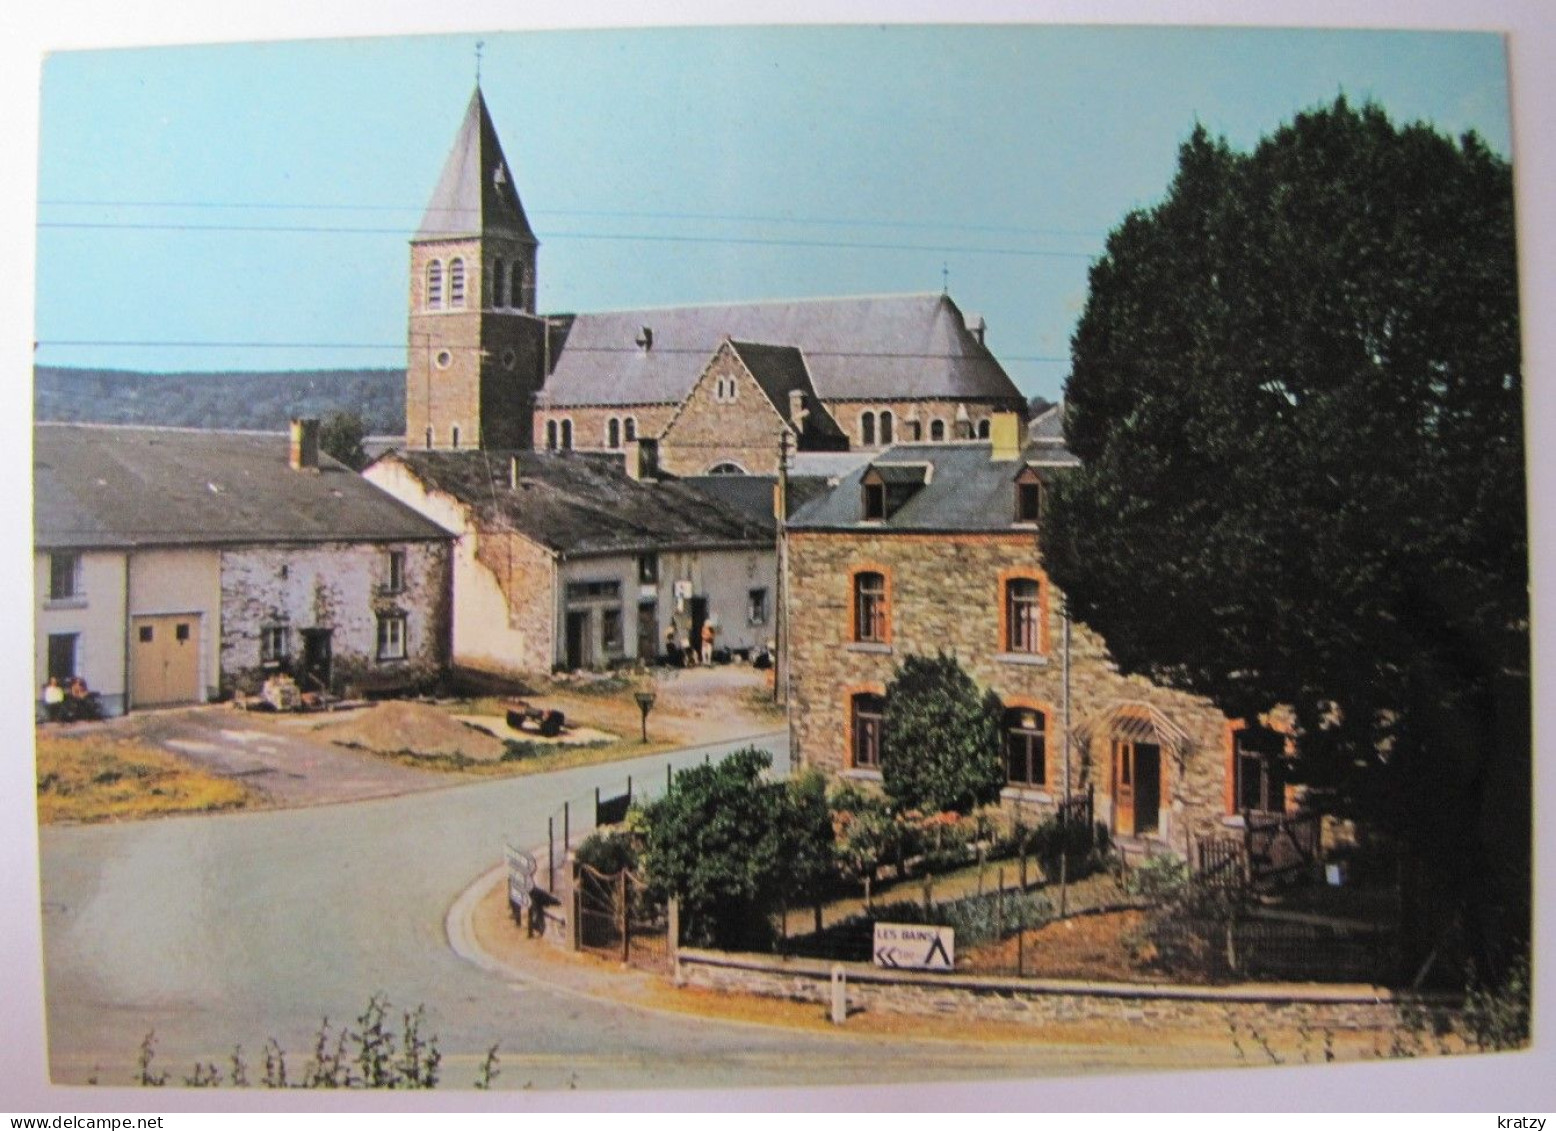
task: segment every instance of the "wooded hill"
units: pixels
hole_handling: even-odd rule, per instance
[[[338,412],[357,413],[370,436],[403,434],[405,373],[403,369],[357,369],[239,372],[154,373],[119,370],[36,366],[34,370],[34,414],[36,420],[274,431],[284,430],[291,417],[325,417]]]

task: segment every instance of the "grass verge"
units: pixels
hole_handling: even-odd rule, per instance
[[[176,813],[208,812],[242,808],[257,801],[255,793],[242,784],[192,767],[174,755],[139,743],[98,736],[82,738],[39,735],[36,744],[37,800],[40,823],[101,821],[138,818]]]

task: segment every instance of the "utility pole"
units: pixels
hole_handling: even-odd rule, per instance
[[[789,587],[787,581],[786,523],[789,516],[788,461],[790,434],[786,427],[780,433],[776,494],[774,504],[776,531],[777,575],[776,580],[777,592],[774,604],[775,613],[774,702],[787,704],[786,685],[789,669],[788,611],[787,606]]]

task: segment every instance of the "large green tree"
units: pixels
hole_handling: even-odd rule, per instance
[[[1503,904],[1528,894],[1528,591],[1519,331],[1511,167],[1472,134],[1455,141],[1424,125],[1396,126],[1377,105],[1354,108],[1343,99],[1297,117],[1245,153],[1197,128],[1185,145],[1165,200],[1122,221],[1093,268],[1066,391],[1066,437],[1083,466],[1053,487],[1042,542],[1046,562],[1076,617],[1103,633],[1121,667],[1207,695],[1234,716],[1252,717],[1278,703],[1294,707],[1301,727],[1300,774],[1328,804],[1394,830],[1462,894],[1496,879]]]

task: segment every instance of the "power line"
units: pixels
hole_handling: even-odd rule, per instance
[[[402,350],[424,346],[409,346],[405,343],[254,342],[40,339],[34,343],[36,347],[111,347],[257,349],[353,349]],[[983,360],[964,354],[911,352],[812,350],[797,347],[805,356],[852,359],[921,360]],[[564,352],[603,354],[638,354],[644,351],[634,346],[608,347],[570,346]],[[699,348],[671,348],[655,346],[653,352],[657,354],[702,357],[709,356],[714,350]],[[1069,361],[1068,356],[1000,354],[996,360],[1051,361]]]
[[[528,209],[531,216],[584,217],[603,217],[840,227],[921,229],[1017,233],[1097,239],[1108,234],[1100,229],[1045,228],[1019,225],[958,223],[954,221],[887,220],[871,218],[819,217],[639,210],[583,209]],[[405,205],[333,204],[304,204],[253,202],[75,200],[52,198],[38,201],[40,205],[67,207],[107,207],[275,211],[377,212],[419,216],[427,209]],[[458,215],[461,210],[440,210]]]
[[[1095,253],[1042,249],[993,248],[961,245],[924,245],[791,239],[765,237],[663,235],[627,233],[554,232],[548,235],[548,240],[569,240],[739,245],[828,249],[949,253],[1092,260]],[[40,221],[37,227],[43,229],[167,231],[186,232],[218,232],[257,234],[406,235],[403,229],[301,225],[202,225],[163,223],[124,223]]]

